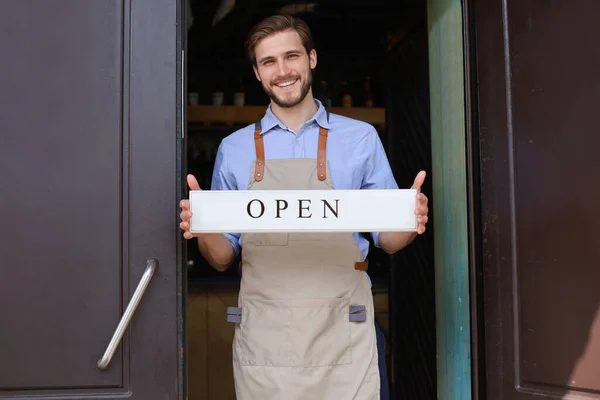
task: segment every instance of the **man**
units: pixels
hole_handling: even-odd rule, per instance
[[[237,324],[233,346],[233,361],[236,395],[239,400],[254,399],[365,399],[387,398],[384,367],[382,346],[378,351],[370,282],[363,268],[369,245],[368,241],[357,233],[251,233],[243,234],[197,234],[198,247],[211,266],[222,271],[228,268],[241,251],[242,275],[238,307],[227,318]],[[256,76],[271,99],[269,109],[261,120],[228,136],[220,143],[213,173],[212,190],[363,189],[398,189],[385,153],[376,130],[369,124],[329,113],[312,94],[311,81],[318,60],[309,29],[304,22],[289,16],[272,16],[258,23],[249,34],[246,48]],[[428,217],[428,198],[420,192],[426,172],[420,171],[412,186],[417,190],[417,233],[397,232],[372,233],[374,244],[391,254],[405,247],[418,235],[424,232]],[[186,239],[191,239],[189,202],[183,199],[180,226]],[[186,178],[190,189],[198,190],[200,185],[192,175]]]

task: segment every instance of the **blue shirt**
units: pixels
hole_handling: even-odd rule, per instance
[[[303,125],[297,133],[288,128],[273,114],[270,105],[261,121],[262,131],[265,153],[265,160],[287,158],[316,158],[318,149],[319,126],[328,129],[327,147],[327,156],[330,166],[332,180],[335,188],[345,190],[368,189],[398,189],[398,188],[378,133],[372,125],[361,121],[330,113],[328,118],[326,111],[321,102],[315,99],[318,109],[314,116]],[[256,156],[254,138],[254,123],[234,132],[222,140],[218,149],[213,173],[211,190],[248,190],[252,164]],[[353,233],[354,237],[364,257],[368,255],[369,241],[358,233]],[[241,234],[232,233],[226,235],[238,255],[241,249]],[[371,233],[375,246],[378,246],[379,232]]]

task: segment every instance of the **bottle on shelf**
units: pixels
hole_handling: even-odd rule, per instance
[[[198,105],[199,103],[199,96],[198,92],[189,92],[188,95],[188,105]]]
[[[224,90],[226,86],[223,81],[224,80],[220,78],[218,79],[217,79],[214,85],[214,89],[212,95],[212,105],[216,106],[220,106],[224,104],[225,94],[225,90]]]
[[[238,80],[238,85],[236,90],[234,94],[234,97],[233,102],[235,106],[244,106],[245,104],[246,99],[246,95],[243,82],[243,79],[240,77]]]
[[[223,105],[224,99],[224,92],[219,88],[218,88],[214,90],[212,94],[212,105],[219,106]]]
[[[195,83],[191,81],[187,83],[187,105],[198,105],[200,100],[199,91],[199,85],[195,84]]]

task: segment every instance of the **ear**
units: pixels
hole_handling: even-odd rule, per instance
[[[258,69],[256,65],[253,65],[253,69],[257,80],[260,82],[261,82],[261,79],[259,74]]]
[[[314,49],[310,51],[309,56],[310,67],[311,69],[315,69],[317,64],[317,56],[316,49],[315,51]]]

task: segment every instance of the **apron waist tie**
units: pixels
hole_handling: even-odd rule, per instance
[[[363,305],[349,305],[349,322],[366,322],[366,307]],[[227,321],[234,323],[241,323],[242,313],[242,308],[238,307],[227,307]]]
[[[237,323],[241,323],[241,321],[242,309],[238,307],[228,307],[227,310],[227,320],[228,322]]]
[[[367,271],[368,269],[368,261],[364,261],[362,262],[355,262],[354,268],[357,270]],[[241,261],[239,261],[239,267],[242,268],[243,266],[243,262]]]

